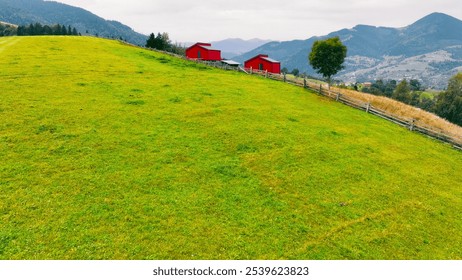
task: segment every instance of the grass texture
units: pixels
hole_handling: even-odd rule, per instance
[[[408,131],[376,117],[329,100],[301,88],[241,73],[223,71],[112,41],[86,37],[0,37],[0,259],[354,259],[461,259],[462,253],[462,154],[449,146]]]

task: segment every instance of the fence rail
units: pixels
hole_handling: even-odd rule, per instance
[[[327,88],[321,84],[311,82],[305,79],[292,79],[284,74],[275,74],[255,69],[229,66],[220,62],[213,62],[201,60],[194,60],[195,62],[204,64],[213,67],[228,70],[241,71],[251,75],[257,75],[274,80],[282,81],[293,85],[313,90],[321,95],[337,101],[349,106],[377,116],[401,126],[430,137],[452,145],[456,149],[462,151],[462,140],[457,139],[434,127],[428,127],[416,123],[415,119],[401,117],[374,107],[371,103],[362,101],[345,95]],[[163,53],[184,59],[190,60],[183,56],[161,51]]]

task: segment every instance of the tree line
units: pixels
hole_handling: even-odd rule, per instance
[[[358,85],[353,86],[355,90],[359,90],[362,92],[371,94],[379,96],[384,96],[401,102],[409,105],[423,109],[427,111],[432,111],[436,101],[435,94],[429,93],[424,92],[425,89],[419,81],[415,79],[412,79],[408,81],[405,79],[399,82],[395,80],[384,80],[380,79],[375,81],[369,86],[363,86],[359,89]]]
[[[165,33],[159,33],[156,35],[153,33],[150,34],[149,38],[148,38],[145,46],[148,48],[169,52],[181,55],[185,55],[185,52],[186,48],[181,46],[178,44],[171,41],[168,33],[164,32]]]
[[[424,91],[425,89],[418,80],[412,79],[408,81],[405,79],[398,83],[396,80],[390,80],[386,81],[382,80],[377,80],[369,86],[364,86],[359,90],[363,92],[381,96],[384,96],[433,113],[449,121],[458,125],[462,125],[462,73],[459,73],[451,78],[448,83],[448,88],[442,92],[429,93]]]
[[[36,24],[32,24],[24,26],[18,26],[17,31],[17,36],[32,36],[49,35],[72,36],[77,36],[81,35],[75,27],[67,26],[58,24],[49,26],[50,25],[43,25],[39,23],[34,23]]]
[[[458,74],[452,77],[449,81],[447,90],[443,92],[438,95],[436,103],[433,109],[435,113],[441,117],[446,119],[451,122],[462,126],[462,73],[458,73]]]

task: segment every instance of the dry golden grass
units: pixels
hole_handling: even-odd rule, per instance
[[[416,120],[416,124],[447,135],[453,137],[457,142],[462,143],[462,127],[454,124],[434,114],[421,109],[400,102],[386,97],[369,94],[347,89],[343,89],[335,87],[331,87],[331,90],[335,92],[339,92],[349,97],[366,102],[370,102],[373,107],[403,118],[414,119]]]
[[[371,104],[375,108],[402,119],[414,119],[416,125],[441,134],[449,136],[456,142],[462,145],[462,127],[452,123],[434,114],[421,109],[383,96],[379,96],[342,88],[331,86],[330,89],[332,93],[340,93],[353,99]],[[310,88],[318,90],[321,85],[325,91],[328,87],[326,83],[315,80],[308,80],[307,84]],[[304,79],[290,75],[287,75],[287,80],[303,86],[303,80]]]

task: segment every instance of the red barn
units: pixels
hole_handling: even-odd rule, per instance
[[[207,43],[197,43],[192,46],[186,49],[186,57],[190,59],[198,59],[210,61],[220,61],[221,59],[221,52],[220,50],[216,50],[211,48],[211,44]]]
[[[268,55],[261,54],[248,60],[244,63],[244,67],[246,68],[250,68],[263,71],[267,71],[270,73],[280,74],[281,72],[281,66],[280,62],[275,60],[268,57]]]

